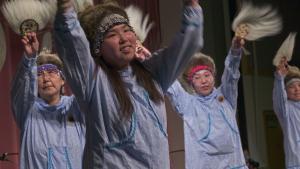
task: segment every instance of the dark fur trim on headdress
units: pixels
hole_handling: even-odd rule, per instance
[[[99,54],[93,49],[100,48],[101,46],[101,42],[97,43],[97,42],[102,39],[98,37],[103,37],[107,30],[113,26],[115,25],[124,23],[129,25],[128,17],[126,12],[114,1],[108,0],[110,1],[104,1],[104,3],[96,5],[97,6],[91,6],[87,8],[79,14],[80,23],[90,43],[91,52],[93,57],[99,56]],[[116,21],[108,22],[111,23],[107,26],[105,31],[99,31],[100,24],[104,22],[102,21],[106,19],[111,16],[121,16],[119,17],[112,17]],[[124,18],[125,19],[120,19],[120,18]],[[101,35],[98,34],[101,33]]]
[[[286,84],[293,79],[297,78],[300,79],[300,71],[298,67],[294,66],[289,66],[287,75],[286,75],[284,80],[285,84]]]
[[[184,72],[183,76],[184,80],[186,80],[187,84],[189,82],[188,78],[188,74],[192,68],[193,69],[196,66],[200,66],[198,65],[204,66],[208,66],[210,70],[210,72],[211,70],[214,76],[216,75],[216,69],[214,61],[210,56],[205,55],[201,53],[196,53],[191,60],[188,67],[187,68]]]
[[[216,69],[214,61],[211,57],[199,52],[199,53],[194,54],[194,55],[189,64],[183,73],[179,78],[179,80],[185,90],[190,93],[194,93],[195,92],[189,80],[189,72],[196,66],[202,65],[203,66],[208,66],[210,71],[211,71],[214,76],[216,75]]]

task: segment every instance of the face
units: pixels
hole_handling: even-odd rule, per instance
[[[38,91],[41,98],[49,102],[51,102],[55,99],[59,98],[61,93],[61,88],[62,88],[64,84],[64,80],[62,79],[60,73],[57,71],[53,71],[45,70],[38,73]]]
[[[289,100],[298,101],[300,101],[300,82],[298,81],[296,81],[290,84],[286,87],[287,95]]]
[[[135,56],[136,46],[136,41],[137,39],[135,34],[128,25],[124,24],[120,24],[113,27],[109,30],[108,31],[105,36],[102,45],[101,52],[104,60],[110,64],[117,67],[118,68],[122,68],[126,67]]]
[[[215,83],[213,74],[210,71],[206,70],[202,70],[196,73],[195,73],[192,79],[192,83],[193,87],[196,92],[197,93],[203,96],[205,96],[209,95],[212,91]]]

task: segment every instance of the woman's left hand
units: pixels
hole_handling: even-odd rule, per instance
[[[239,49],[243,47],[245,43],[245,40],[242,38],[238,36],[235,36],[232,41],[232,48],[235,49]]]
[[[151,52],[142,45],[143,44],[137,43],[136,50],[136,59],[138,59],[140,61],[145,61],[143,60],[147,59],[151,57]]]

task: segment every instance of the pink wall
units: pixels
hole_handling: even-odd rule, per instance
[[[6,60],[3,67],[0,71],[0,155],[5,152],[12,153],[19,152],[19,139],[18,135],[19,132],[14,121],[10,108],[10,85],[17,65],[20,59],[20,56],[22,51],[20,41],[18,36],[11,31],[8,26],[4,20],[2,15],[0,13],[0,20],[4,30],[6,36],[7,50]],[[0,161],[0,169],[17,169],[18,163],[18,156],[9,156],[8,158],[13,162]]]

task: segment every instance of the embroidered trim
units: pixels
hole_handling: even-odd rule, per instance
[[[237,134],[239,134],[239,132],[235,130],[235,129],[232,125],[232,123],[231,125],[226,117],[224,111],[225,113],[223,106],[221,106],[222,108],[223,109],[219,111],[222,115],[222,116],[225,121],[229,126],[232,131]]]
[[[53,152],[52,148],[48,148],[48,167],[46,168],[51,169],[53,169],[52,158]]]
[[[161,131],[166,138],[168,136],[166,132],[165,132],[163,127],[155,111],[150,102],[150,100],[149,96],[147,92],[144,92],[144,96],[145,96],[148,103],[150,107],[151,108],[156,121],[157,121],[158,126]]]
[[[129,131],[128,137],[125,138],[119,141],[120,142],[111,143],[104,145],[104,147],[109,149],[121,147],[121,146],[130,142],[132,142],[134,136],[135,136],[137,121],[136,117],[136,113],[134,111],[131,116],[132,121],[131,122],[130,129],[130,133]]]
[[[68,165],[67,166],[68,169],[72,169],[71,162],[69,158],[69,156],[68,152],[67,147],[64,147],[65,155],[67,162]]]
[[[206,135],[202,138],[197,141],[198,142],[200,142],[204,140],[205,139],[207,139],[211,131],[211,117],[210,113],[208,114],[209,126],[208,131]]]

